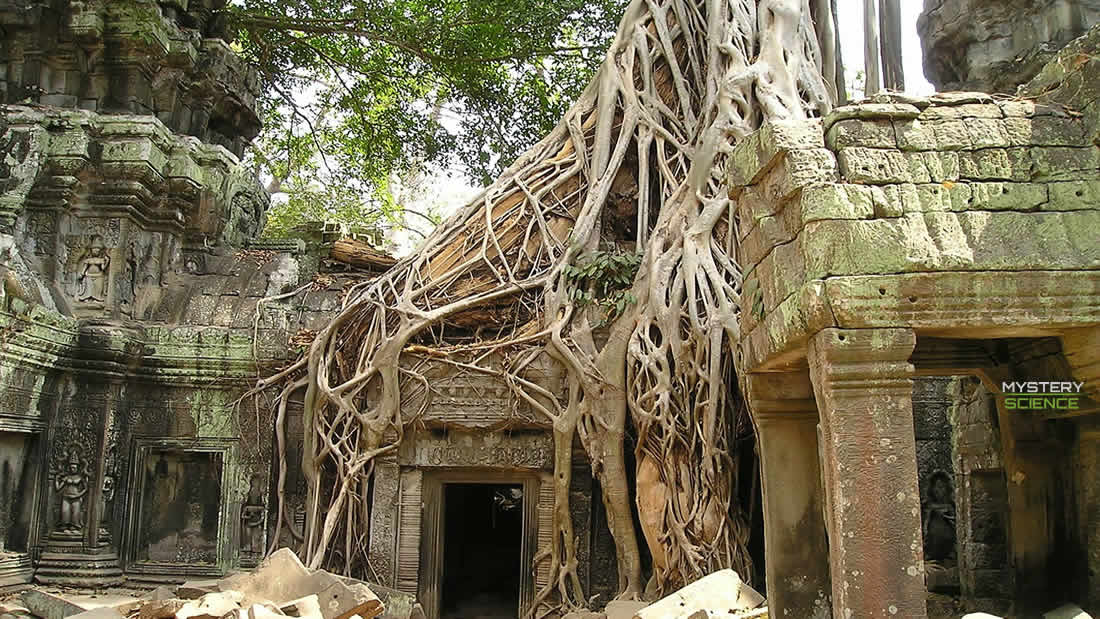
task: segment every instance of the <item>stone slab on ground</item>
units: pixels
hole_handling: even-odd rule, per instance
[[[753,610],[764,602],[763,596],[742,582],[738,574],[732,570],[727,569],[714,572],[684,587],[672,594],[639,611],[634,615],[635,619],[682,619],[695,618],[700,610],[705,616],[709,616],[708,611],[725,615],[736,615],[745,611]]]
[[[319,571],[310,575],[310,591],[317,593],[324,619],[348,619],[357,614],[362,619],[374,619],[384,612],[384,605],[365,583],[357,582],[348,583],[344,580],[327,572]]]
[[[43,619],[61,619],[82,613],[88,610],[70,601],[65,597],[32,588],[22,592],[21,597],[29,612]]]
[[[636,601],[616,600],[608,603],[604,611],[607,619],[632,619],[637,612],[648,606],[648,603],[643,601]]]
[[[254,571],[236,574],[223,579],[218,586],[222,590],[232,590],[241,592],[245,604],[261,603],[267,601],[280,605],[318,592],[312,585],[310,572],[301,562],[296,554],[288,548],[282,548],[268,556]]]
[[[178,586],[175,593],[175,597],[188,600],[197,599],[207,594],[220,591],[220,580],[202,580],[188,581]]]
[[[243,598],[242,593],[235,591],[209,593],[196,600],[188,601],[176,614],[176,619],[218,619],[231,612],[238,609]]]
[[[365,583],[371,592],[380,600],[384,607],[383,613],[377,616],[377,619],[424,619],[424,613],[414,596],[398,590],[373,583]],[[365,584],[355,579],[340,577],[345,584]]]
[[[110,608],[115,610],[120,614],[125,615],[141,607],[145,600],[128,595],[110,594],[65,594],[65,599],[87,610],[99,608]]]
[[[321,619],[322,615],[320,609],[318,598],[316,594],[312,594],[301,598],[280,604],[280,611],[285,615],[292,617],[298,617],[304,619]]]
[[[1066,604],[1047,612],[1042,615],[1043,619],[1093,619],[1091,615],[1075,604]]]
[[[163,600],[150,600],[145,603],[138,612],[137,619],[168,619],[173,617],[187,604],[187,600],[177,599],[167,599]]]
[[[577,611],[569,613],[563,616],[562,619],[607,619],[605,614],[586,610],[584,611]]]

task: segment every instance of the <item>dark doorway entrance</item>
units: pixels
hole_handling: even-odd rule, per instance
[[[444,548],[441,609],[441,619],[514,619],[517,615],[521,585],[524,499],[522,484],[448,483],[444,485]]]

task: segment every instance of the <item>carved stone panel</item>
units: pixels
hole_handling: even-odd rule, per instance
[[[553,439],[549,433],[539,432],[512,433],[498,432],[479,434],[456,432],[446,433],[433,432],[422,434],[402,444],[399,460],[403,466],[424,467],[536,469],[553,469]]]

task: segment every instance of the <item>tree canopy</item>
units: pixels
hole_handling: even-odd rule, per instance
[[[263,81],[261,111],[266,129],[252,151],[256,171],[270,179],[269,190],[289,196],[272,213],[271,233],[287,234],[296,219],[324,217],[349,223],[370,223],[370,219],[401,217],[400,204],[395,204],[393,182],[457,160],[471,181],[484,184],[552,127],[581,92],[602,59],[626,0],[239,0],[227,7],[230,26],[243,55],[257,68]]]

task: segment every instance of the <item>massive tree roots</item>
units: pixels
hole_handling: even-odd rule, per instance
[[[535,595],[538,610],[583,605],[569,504],[572,444],[579,437],[601,487],[617,551],[620,597],[638,597],[646,588],[628,484],[623,438],[629,426],[636,434],[636,507],[654,568],[649,583],[656,594],[725,566],[749,575],[746,517],[732,494],[736,472],[733,438],[747,430],[731,354],[737,342],[740,272],[734,257],[734,231],[724,174],[731,146],[769,119],[806,117],[824,112],[831,102],[813,21],[830,20],[826,2],[806,0],[636,0],[627,10],[606,59],[590,86],[550,135],[534,146],[479,196],[433,233],[421,249],[378,279],[351,290],[343,307],[296,364],[259,385],[280,387],[279,419],[292,397],[304,397],[305,435],[303,465],[309,492],[302,552],[309,565],[348,570],[365,569],[370,480],[376,458],[397,448],[407,427],[426,408],[432,391],[423,369],[430,363],[450,364],[458,371],[495,376],[550,425],[555,442],[554,541],[535,560],[550,563],[550,584]],[[603,305],[581,302],[571,269],[609,248],[641,253],[641,263],[626,301],[608,315]],[[564,375],[562,390],[533,381],[529,369],[548,360]]]

